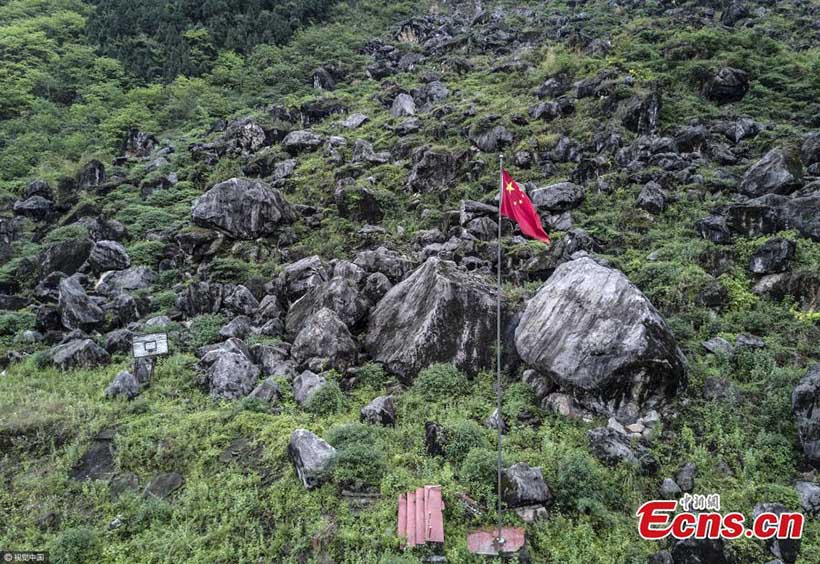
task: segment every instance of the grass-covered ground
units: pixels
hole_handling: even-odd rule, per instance
[[[610,9],[605,1],[586,2],[589,33],[608,35],[613,46],[606,55],[589,55],[565,42],[543,37],[517,55],[531,64],[529,71],[491,73],[500,57],[464,48],[473,69],[460,74],[433,58],[418,70],[389,76],[406,90],[419,85],[421,70],[437,71],[450,93],[440,113],[421,114],[422,131],[401,141],[390,131],[398,122],[377,99],[383,88],[363,72],[369,59],[358,51],[372,37],[393,41],[390,26],[412,13],[427,13],[428,3],[340,2],[325,23],[305,26],[285,46],[260,45],[244,56],[223,50],[203,73],[162,83],[142,83],[115,59],[99,56],[82,31],[89,6],[77,1],[14,0],[0,5],[0,83],[9,94],[0,104],[0,187],[4,201],[14,201],[30,179],[44,178],[54,186],[92,157],[109,164],[127,127],[138,126],[177,147],[169,166],[181,179],[174,187],[140,199],[141,164],[124,167],[128,181],[103,198],[87,192],[58,223],[45,230],[27,220],[8,260],[0,266],[0,281],[27,296],[37,281],[30,263],[48,244],[83,236],[83,227],[70,224],[84,206],[125,223],[131,236],[126,245],[133,264],[156,267],[176,233],[190,229],[190,202],[212,184],[242,174],[242,159],[223,158],[213,167],[193,160],[186,145],[218,136],[206,133],[216,119],[250,116],[267,125],[269,103],[297,105],[323,95],[311,90],[310,74],[320,63],[335,62],[350,73],[331,95],[371,118],[354,135],[372,142],[376,151],[428,144],[454,152],[471,147],[463,132],[492,113],[516,136],[514,150],[551,151],[563,134],[587,144],[607,120],[595,98],[578,100],[575,114],[549,122],[511,123],[537,101],[532,91],[547,78],[564,73],[578,80],[608,68],[636,78],[634,92],[663,91],[662,131],[697,120],[750,116],[767,126],[757,137],[743,142],[737,167],[705,162],[698,170],[705,183],[675,187],[679,199],[657,217],[634,207],[640,184],[613,161],[603,178],[616,189],[599,193],[594,182],[572,220],[601,243],[603,257],[625,272],[667,319],[689,362],[689,386],[651,445],[661,471],[648,478],[627,467],[607,468],[588,453],[586,431],[607,421],[581,422],[543,411],[517,374],[508,374],[504,411],[512,427],[505,439],[505,461],[540,466],[554,499],[548,520],[527,525],[529,551],[535,563],[643,563],[662,546],[639,540],[633,514],[641,502],[658,497],[659,483],[689,460],[698,464],[695,493],[720,493],[724,510],[750,513],[755,503],[777,501],[799,510],[793,483],[806,470],[791,410],[791,390],[819,354],[818,312],[788,299],[780,303],[753,294],[748,258],[769,236],[718,247],[697,237],[693,223],[733,197],[718,172],[740,175],[771,146],[793,146],[817,125],[820,54],[793,2],[781,2],[750,29],[687,25],[649,10]],[[329,389],[310,410],[297,406],[286,381],[281,414],[250,401],[214,403],[196,384],[194,348],[213,341],[225,318],[207,315],[193,319],[189,337],[172,339],[172,354],[160,360],[151,386],[132,402],[104,400],[103,389],[130,360],[120,356],[102,370],[62,372],[42,366],[42,346],[18,343],[14,338],[36,324],[33,308],[0,313],[0,349],[32,353],[0,374],[0,549],[49,550],[53,562],[417,562],[425,550],[403,553],[395,532],[397,494],[426,483],[444,486],[446,555],[452,563],[472,561],[466,550],[466,530],[494,522],[494,432],[482,425],[495,407],[491,373],[470,381],[447,367],[435,366],[398,395],[396,428],[359,425],[359,409],[396,384],[376,366],[368,365],[354,390]],[[445,194],[407,194],[407,161],[367,168],[356,182],[373,187],[386,214],[377,241],[410,252],[415,232],[434,227],[464,198],[487,200],[496,189],[496,154],[476,154],[485,164],[474,181],[461,180]],[[290,257],[351,258],[362,244],[360,222],[339,218],[332,202],[338,172],[318,153],[303,156],[285,191],[288,201],[325,208],[320,230],[298,223]],[[146,500],[139,491],[113,498],[107,483],[72,481],[70,472],[101,430],[116,429],[116,468],[137,475],[141,487],[160,472],[180,472],[186,483],[168,501]],[[285,454],[291,430],[306,427],[334,444],[341,454],[332,481],[313,491],[304,490]],[[224,245],[207,269],[217,281],[268,280],[284,266],[273,241]],[[699,95],[700,79],[722,64],[749,71],[753,86],[741,102],[722,108]],[[150,294],[152,314],[167,314],[174,308],[174,288],[193,264],[162,272]],[[767,348],[724,357],[707,354],[700,342],[719,335],[732,342],[741,333],[763,337]],[[820,244],[791,232],[776,234],[797,241],[793,270],[820,278]],[[712,375],[729,379],[743,394],[738,405],[701,400],[704,380]],[[445,457],[429,457],[424,450],[424,421],[444,423],[452,436]],[[554,174],[509,167],[517,179],[542,185],[567,179],[576,163],[557,163]],[[764,563],[772,559],[761,542],[742,539],[728,546],[737,562]],[[799,562],[820,563],[820,526],[808,519]],[[340,494],[347,485],[367,486],[381,496],[362,510]],[[730,296],[723,308],[700,306],[699,294],[714,283]],[[240,437],[250,442],[252,454],[238,463],[219,458]],[[62,81],[79,94],[69,104],[56,99],[44,85]],[[483,518],[471,518],[458,501],[463,491],[484,507]],[[570,2],[524,3],[548,13],[571,14]],[[505,284],[510,297],[526,298],[540,283]],[[506,24],[513,30],[539,31],[526,17],[510,14]],[[312,127],[325,135],[345,134],[334,116]],[[713,277],[708,266],[719,252],[728,260],[725,272]],[[505,253],[544,253],[537,245],[506,244]],[[516,416],[526,409],[542,420],[536,428],[519,423]],[[268,150],[275,162],[286,156],[276,145]],[[504,514],[507,524],[521,523],[513,514]],[[412,44],[400,46],[408,53],[422,50]]]

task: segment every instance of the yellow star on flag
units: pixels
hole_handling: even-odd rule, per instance
[[[506,188],[507,191],[511,192],[515,190],[515,188],[512,182],[508,182]]]

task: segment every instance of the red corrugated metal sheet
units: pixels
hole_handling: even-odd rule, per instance
[[[406,547],[412,547],[430,542],[444,543],[444,536],[443,517],[442,512],[444,507],[440,485],[423,487],[399,496],[398,505],[398,535],[406,541]]]
[[[415,523],[416,531],[416,540],[417,544],[423,544],[426,542],[425,523],[425,492],[424,488],[417,488],[415,493],[416,503]]]
[[[502,536],[505,540],[504,545],[497,545],[495,541],[498,529],[486,529],[478,530],[468,534],[467,541],[468,549],[471,553],[483,555],[497,555],[503,553],[513,553],[517,552],[524,546],[525,540],[525,532],[523,528],[505,527],[501,530]]]
[[[404,544],[407,538],[407,494],[400,494],[399,498],[398,515],[398,534]]]
[[[407,545],[412,548],[416,545],[416,529],[415,525],[416,499],[415,492],[409,492],[407,495],[407,538],[408,540]]]
[[[442,513],[443,507],[441,490],[441,486],[425,486],[425,492],[426,500],[425,504],[426,510],[426,517],[425,530],[426,534],[425,541],[430,542],[444,543],[444,534]]]

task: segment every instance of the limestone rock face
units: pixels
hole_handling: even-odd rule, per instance
[[[496,327],[496,300],[493,290],[479,278],[457,269],[454,263],[431,257],[406,279],[392,288],[379,302],[370,315],[366,340],[366,348],[374,360],[385,364],[386,368],[406,381],[411,381],[418,372],[430,364],[438,362],[449,362],[469,374],[476,374],[480,369],[492,367]]]
[[[308,318],[293,343],[292,354],[296,361],[304,364],[320,359],[336,369],[343,370],[355,364],[358,348],[346,326],[333,311],[327,308],[322,308]]]
[[[90,339],[75,339],[66,343],[58,345],[53,348],[49,351],[49,359],[55,366],[62,370],[68,370],[80,368],[94,368],[101,365],[107,364],[110,360],[110,355]]]
[[[801,165],[798,156],[784,150],[777,148],[772,150],[748,169],[741,182],[739,188],[740,192],[751,197],[757,197],[767,194],[788,194],[799,188],[802,177]]]
[[[199,365],[204,371],[204,380],[210,392],[211,397],[215,399],[240,399],[250,394],[255,388],[261,372],[259,368],[251,362],[249,353],[243,342],[238,339],[228,339],[227,341],[214,347],[200,359]]]
[[[294,216],[290,206],[280,191],[260,181],[240,178],[234,178],[217,184],[192,203],[192,217],[195,224],[208,228],[217,228],[238,239],[251,239],[276,233],[282,225],[292,223]]]
[[[547,504],[551,499],[551,495],[542,475],[541,468],[537,467],[531,467],[525,463],[517,463],[504,470],[502,477],[502,494],[505,502],[511,507],[517,507],[536,504]]]
[[[59,282],[59,300],[58,305],[63,326],[68,329],[80,329],[84,331],[90,331],[104,321],[105,315],[102,309],[90,299],[75,277],[67,277]]]
[[[292,432],[288,450],[288,454],[294,465],[297,473],[305,488],[312,489],[318,486],[328,478],[329,471],[335,458],[336,452],[333,447],[310,431],[303,429],[298,429]]]
[[[577,399],[602,412],[635,411],[669,397],[685,384],[685,360],[664,320],[644,295],[620,271],[600,265],[587,256],[561,265],[528,303],[515,334],[515,346],[522,360],[562,388],[573,392]]]
[[[792,393],[792,408],[796,418],[799,437],[805,455],[809,463],[816,468],[820,468],[820,411],[816,407],[820,401],[820,363],[816,363],[810,367]]]
[[[703,92],[705,97],[716,102],[720,105],[739,101],[744,97],[750,86],[750,82],[748,73],[742,70],[730,67],[721,67],[716,73],[704,86]]]

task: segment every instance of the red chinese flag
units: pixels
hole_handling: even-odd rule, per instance
[[[517,223],[520,227],[523,234],[531,238],[539,240],[549,244],[550,240],[542,225],[539,217],[532,203],[525,192],[520,188],[507,171],[502,171],[503,180],[501,204],[501,214]]]

